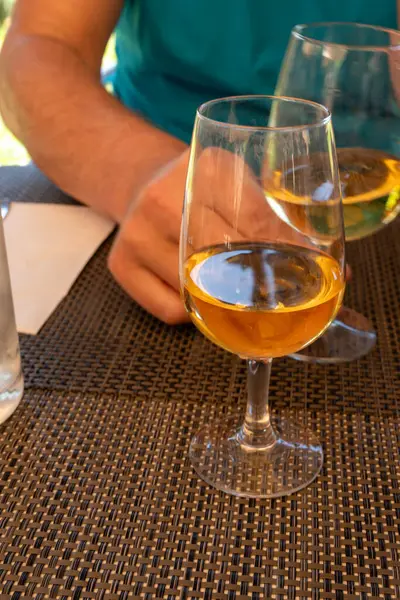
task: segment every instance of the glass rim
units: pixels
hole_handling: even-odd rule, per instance
[[[325,106],[316,102],[294,97],[284,96],[264,95],[260,94],[258,95],[244,95],[228,96],[215,99],[205,102],[199,106],[196,112],[196,119],[200,121],[204,121],[222,128],[234,129],[246,131],[284,132],[295,131],[303,131],[325,126],[331,122],[331,111]],[[205,115],[204,112],[209,106],[237,101],[250,101],[252,100],[267,100],[291,103],[301,105],[310,106],[321,111],[325,115],[316,121],[304,124],[285,126],[260,126],[244,125],[229,123],[211,118]]]
[[[384,52],[389,50],[400,49],[400,31],[386,27],[356,22],[349,22],[333,21],[331,22],[314,22],[295,25],[290,34],[304,41],[307,41],[315,45],[341,48],[349,50]],[[319,40],[314,37],[305,35],[303,31],[313,27],[323,27],[327,28],[333,26],[343,26],[356,29],[368,29],[396,35],[399,39],[399,43],[382,45],[383,44],[373,45],[368,45],[346,44],[334,42]]]

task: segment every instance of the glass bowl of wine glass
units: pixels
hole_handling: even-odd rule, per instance
[[[337,150],[344,215],[346,241],[351,242],[372,235],[393,221],[400,211],[400,31],[353,23],[317,23],[294,26],[276,87],[276,94],[305,98],[323,104],[332,114]],[[295,354],[295,358],[323,363],[351,361],[366,354],[375,346],[376,336],[371,324],[363,315],[347,308],[342,310],[327,332],[303,351]],[[280,216],[297,229],[300,225],[295,218],[296,212],[293,208]],[[294,165],[294,170],[302,167]]]
[[[329,110],[321,105],[296,99],[261,96],[249,96],[220,99],[207,103],[198,109],[192,141],[185,196],[180,245],[180,276],[182,296],[193,323],[212,342],[246,360],[248,365],[248,399],[245,417],[212,422],[197,433],[191,443],[190,455],[193,466],[204,480],[225,492],[245,497],[273,497],[285,495],[303,488],[315,478],[321,469],[323,456],[321,444],[314,434],[299,422],[270,416],[268,390],[272,359],[296,352],[320,336],[334,319],[340,307],[344,290],[344,229],[339,176]],[[297,218],[304,222],[303,228],[292,228],[265,199],[265,182],[275,186],[278,173],[288,174],[294,160],[304,167],[295,179],[291,174],[279,178],[279,191],[282,208],[292,201],[292,194],[299,198]],[[328,191],[320,198],[317,190],[322,180]]]

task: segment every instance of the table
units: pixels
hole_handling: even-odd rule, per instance
[[[14,416],[0,428],[0,598],[125,600],[129,598],[274,599],[392,600],[400,597],[400,438],[398,405],[400,394],[400,220],[370,239],[348,245],[348,258],[356,274],[346,302],[371,318],[378,332],[378,348],[366,358],[350,364],[326,367],[307,365],[287,359],[274,362],[271,388],[274,410],[294,418],[303,418],[324,441],[325,461],[322,473],[312,485],[295,495],[275,500],[248,500],[227,496],[206,485],[195,475],[188,460],[188,443],[194,431],[202,424],[221,415],[236,414],[245,404],[245,367],[238,359],[214,347],[190,326],[168,327],[146,314],[119,289],[105,267],[110,240],[103,245],[37,337],[21,337],[26,389],[24,400]],[[15,199],[66,201],[62,194],[32,167],[0,170],[0,187]]]

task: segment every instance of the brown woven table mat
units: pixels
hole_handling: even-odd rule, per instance
[[[363,360],[338,367],[309,366],[287,359],[275,362],[271,388],[275,411],[305,420],[324,441],[325,461],[321,476],[304,491],[279,500],[246,500],[227,496],[202,483],[193,473],[187,455],[190,436],[202,424],[223,414],[238,414],[245,402],[245,366],[236,358],[215,348],[191,327],[168,328],[146,314],[119,290],[106,270],[107,241],[92,260],[67,296],[37,337],[22,337],[22,348],[27,391],[19,410],[0,429],[0,598],[124,599],[131,598],[277,599],[391,600],[400,597],[400,436],[397,403],[400,396],[400,221],[372,238],[349,246],[348,257],[356,272],[347,303],[372,318],[380,339],[376,350]]]

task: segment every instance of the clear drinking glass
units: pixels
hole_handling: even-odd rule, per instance
[[[248,364],[248,399],[245,417],[240,423],[236,418],[213,422],[198,432],[191,443],[190,456],[195,469],[204,480],[229,493],[250,497],[276,497],[299,490],[313,480],[321,469],[323,458],[321,445],[312,433],[298,422],[271,417],[268,402],[268,390],[272,359],[297,351],[323,333],[338,312],[344,291],[344,232],[339,180],[330,112],[318,104],[300,100],[262,96],[250,96],[216,100],[205,104],[198,110],[193,134],[181,230],[180,275],[182,293],[187,310],[197,328],[214,343],[246,360]],[[286,223],[279,213],[290,206],[301,226],[296,229]],[[281,209],[271,209],[270,200],[275,200]]]
[[[328,107],[333,117],[343,200],[346,241],[358,240],[374,233],[393,221],[400,211],[400,32],[373,26],[350,23],[322,23],[296,26],[292,31],[275,94],[295,96],[318,102]],[[376,336],[367,318],[346,308],[339,315],[325,335],[295,357],[305,360],[321,362],[340,362],[355,359],[369,352],[376,342]],[[288,212],[286,218],[289,223],[292,219]]]
[[[23,395],[23,381],[18,336],[16,328],[10,281],[4,235],[2,218],[0,213],[0,423],[3,423],[16,409]]]

